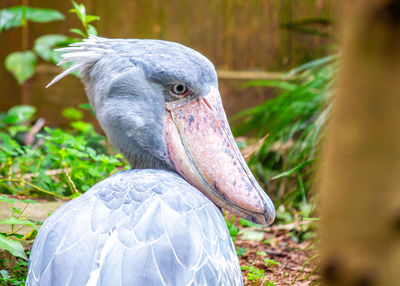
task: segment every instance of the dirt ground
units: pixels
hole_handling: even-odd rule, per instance
[[[265,277],[258,279],[250,280],[248,274],[249,270],[242,270],[242,274],[245,285],[277,285],[275,286],[286,285],[317,285],[319,280],[317,273],[318,258],[317,251],[311,241],[303,242],[299,244],[295,242],[288,236],[289,232],[286,230],[281,230],[274,228],[267,228],[262,241],[244,240],[237,237],[235,243],[236,247],[244,248],[245,252],[239,259],[241,267],[254,265],[256,268],[264,270]],[[263,241],[268,241],[267,244]],[[273,282],[269,284],[266,282]],[[265,261],[267,258],[267,264]]]

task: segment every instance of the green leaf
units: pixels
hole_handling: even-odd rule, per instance
[[[10,54],[6,57],[5,64],[7,70],[12,73],[17,80],[19,84],[23,83],[28,79],[33,76],[37,62],[37,58],[32,51],[26,51],[24,52],[15,52]]]
[[[8,217],[10,218],[5,218],[7,219],[0,220],[0,224],[7,225],[24,225],[29,226],[36,230],[39,230],[37,226],[32,222],[28,220],[19,219],[15,217]]]
[[[274,87],[279,88],[285,90],[291,91],[295,90],[298,86],[297,85],[286,81],[272,80],[253,80],[245,82],[242,86],[242,88],[245,88],[257,86]]]
[[[15,200],[16,199],[10,198],[9,198],[5,195],[0,195],[0,202],[14,204]]]
[[[2,278],[7,279],[11,278],[10,277],[8,271],[4,269],[2,269],[1,271],[0,269],[0,273],[2,277]]]
[[[20,146],[15,140],[11,139],[11,138],[8,134],[4,133],[0,133],[0,149],[1,149],[9,154],[13,156],[17,156],[18,155],[23,154],[23,152]]]
[[[14,124],[20,124],[32,119],[32,118],[36,111],[36,108],[32,106],[26,105],[18,105],[13,107],[8,111],[7,116],[4,120],[5,123]]]
[[[24,8],[21,6],[16,6],[14,7],[5,8],[1,10],[0,11],[0,32],[13,28],[19,27],[23,25],[24,13]]]
[[[89,110],[91,114],[95,117],[96,117],[96,115],[92,106],[88,103],[83,103],[78,106],[83,109]]]
[[[95,21],[100,20],[100,17],[95,15],[86,15],[85,20],[86,23],[89,23]]]
[[[26,11],[26,15],[25,16],[27,20],[34,22],[41,23],[45,23],[59,20],[63,20],[65,18],[63,14],[56,10],[52,9],[37,8],[29,7],[25,7]]]
[[[62,110],[62,114],[66,119],[75,120],[81,120],[83,117],[83,112],[73,107],[67,107],[69,108],[65,108]]]
[[[98,34],[98,33],[95,27],[94,26],[89,24],[88,26],[88,30],[87,31],[88,35],[92,35],[97,36]]]
[[[87,36],[86,34],[79,29],[74,28],[69,30],[69,31],[73,33],[77,34],[84,38],[88,37]]]
[[[81,121],[75,121],[71,123],[71,127],[72,127],[77,130],[83,133],[87,133],[93,131],[93,125],[89,123]]]
[[[284,177],[290,176],[295,173],[299,170],[305,166],[310,164],[311,163],[315,161],[315,159],[313,159],[302,163],[287,171],[281,173],[277,175],[270,179],[273,180],[278,179]]]
[[[240,218],[240,225],[247,227],[257,227],[262,228],[262,225],[253,223],[254,222],[251,222],[242,218]]]
[[[236,227],[234,223],[235,217],[236,216],[232,216],[231,221],[227,221],[226,219],[226,224],[229,231],[229,233],[233,241],[235,241],[235,238],[238,234],[240,230]]]
[[[32,229],[29,233],[25,234],[22,239],[25,240],[32,240],[36,238],[38,231],[34,229]]]
[[[55,51],[54,52],[54,48],[60,44],[68,41],[68,37],[64,35],[58,34],[48,34],[50,35],[45,35],[37,38],[34,45],[33,50],[43,59],[47,61],[58,62],[60,58],[61,60],[60,53]]]
[[[18,133],[24,133],[28,132],[31,127],[32,126],[24,125],[11,125],[13,126],[8,126],[7,129],[8,133],[12,136],[10,137],[16,137]],[[15,116],[14,121],[17,119]]]
[[[31,199],[25,199],[21,200],[21,201],[27,204],[38,204],[38,202]]]
[[[282,265],[278,262],[272,259],[270,259],[266,258],[265,260],[264,258],[264,262],[267,267],[275,266],[279,266]]]
[[[0,11],[0,32],[13,28],[23,26],[26,21],[30,21],[34,22],[43,23],[59,20],[63,20],[65,18],[63,14],[56,10],[52,9],[35,8],[20,5],[22,6],[16,6],[5,8]]]
[[[12,255],[28,260],[28,258],[26,255],[20,242],[9,239],[3,234],[0,234],[0,248],[2,248],[10,252]]]
[[[70,197],[70,199],[73,199],[78,197],[82,194],[78,193],[73,193]]]
[[[74,1],[71,1],[74,7],[74,9],[71,9],[69,12],[75,13],[78,17],[82,23],[85,23],[86,11],[85,6],[82,4],[78,4]]]
[[[289,77],[294,75],[305,70],[314,68],[319,67],[328,63],[334,61],[338,59],[340,55],[338,54],[334,54],[336,55],[332,55],[315,60],[312,61],[295,68],[290,71],[287,76]]]
[[[243,256],[247,250],[246,248],[238,247],[238,250],[237,248],[236,252],[239,257]]]

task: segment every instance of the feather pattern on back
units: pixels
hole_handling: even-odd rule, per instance
[[[132,170],[120,172],[97,184],[83,195],[60,208],[44,223],[32,249],[29,271],[26,285],[77,285],[239,285],[243,285],[241,274],[235,250],[223,218],[214,204],[177,174],[170,171],[146,169],[148,170]]]

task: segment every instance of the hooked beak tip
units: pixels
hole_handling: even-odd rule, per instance
[[[264,202],[264,215],[267,226],[268,225],[272,224],[275,219],[276,214],[275,212],[275,208],[273,203],[269,197],[267,197],[267,201]]]
[[[271,225],[275,219],[275,212],[274,208],[273,210],[267,209],[269,210],[265,211],[264,215],[265,219],[265,225]]]
[[[264,212],[255,214],[248,213],[246,219],[254,223],[259,224],[266,226],[270,225],[274,222],[275,218],[275,209],[272,203],[273,202],[265,202],[264,205],[263,211]]]

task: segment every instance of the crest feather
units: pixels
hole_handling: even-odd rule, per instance
[[[72,66],[65,70],[54,78],[46,87],[46,88],[52,85],[61,79],[75,71],[81,73],[90,67],[103,56],[108,53],[113,53],[114,51],[111,47],[111,40],[91,35],[90,35],[88,39],[85,39],[81,42],[70,44],[67,48],[62,48],[55,50],[58,51],[63,52],[61,61],[57,65],[61,65],[65,64],[72,63]]]

